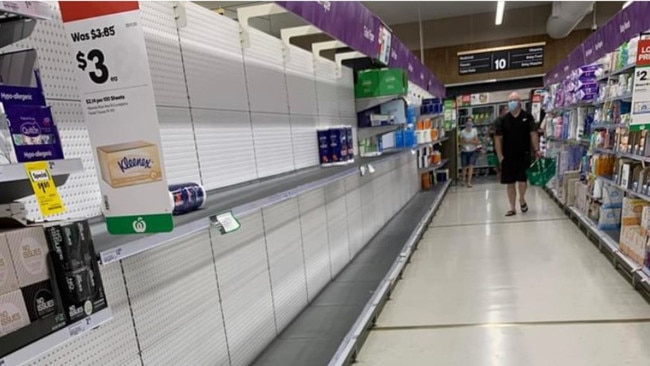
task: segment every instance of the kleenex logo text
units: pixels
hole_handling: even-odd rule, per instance
[[[153,161],[151,158],[137,157],[125,157],[117,162],[117,164],[123,173],[130,169],[139,167],[146,169],[151,169]]]

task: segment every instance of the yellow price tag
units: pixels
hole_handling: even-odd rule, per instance
[[[25,169],[32,186],[38,205],[43,216],[49,216],[59,214],[65,212],[65,208],[59,195],[51,174],[49,170],[47,162],[41,161],[43,162],[35,162],[25,163]]]

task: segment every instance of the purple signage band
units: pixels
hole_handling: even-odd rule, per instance
[[[650,29],[650,3],[646,1],[636,1],[631,3],[628,7],[619,11],[607,24],[600,28],[588,37],[584,42],[571,52],[568,56],[549,71],[544,78],[544,84],[547,86],[564,80],[569,74],[573,70],[583,65],[593,63],[608,53],[613,51],[622,44],[638,34]]]
[[[379,40],[382,21],[365,7],[360,1],[275,1],[279,5],[357,51],[362,53],[373,59],[379,59],[380,47]],[[445,96],[445,87],[393,33],[391,39],[391,47],[388,59],[388,66],[407,70],[410,81],[440,98]]]

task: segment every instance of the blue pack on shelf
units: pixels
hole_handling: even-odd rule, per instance
[[[442,107],[441,100],[437,98],[431,98],[429,99],[423,99],[420,111],[422,115],[438,114],[442,112]]]

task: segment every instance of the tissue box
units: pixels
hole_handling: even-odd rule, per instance
[[[0,336],[6,335],[30,324],[29,318],[21,291],[17,290],[0,296]]]
[[[27,162],[47,160],[64,159],[62,147],[57,129],[54,123],[49,107],[25,105],[6,105],[6,112],[8,125],[18,162]]]
[[[604,231],[611,231],[620,229],[621,217],[621,208],[607,208],[601,207],[599,211],[598,228]]]
[[[645,236],[650,229],[650,205],[648,206],[644,206],[642,210],[641,219],[641,223],[640,225],[643,231]]]
[[[47,261],[48,247],[42,227],[32,227],[2,232],[0,235],[5,237],[12,257],[15,270],[20,288],[49,279],[49,274]]]
[[[621,231],[620,246],[619,244],[620,250],[638,264],[644,264],[646,253],[646,236],[642,234],[642,228],[638,225],[633,225],[631,226],[624,226]]]
[[[602,204],[603,208],[621,208],[623,201],[623,192],[617,188],[613,186],[609,185],[604,185],[602,188]]]
[[[621,222],[621,226],[627,226],[640,225],[642,212],[644,206],[648,206],[650,204],[644,200],[640,199],[634,199],[625,197],[623,201]]]
[[[6,239],[5,235],[0,235],[0,295],[14,291],[19,289],[18,281],[15,272],[11,255]]]

